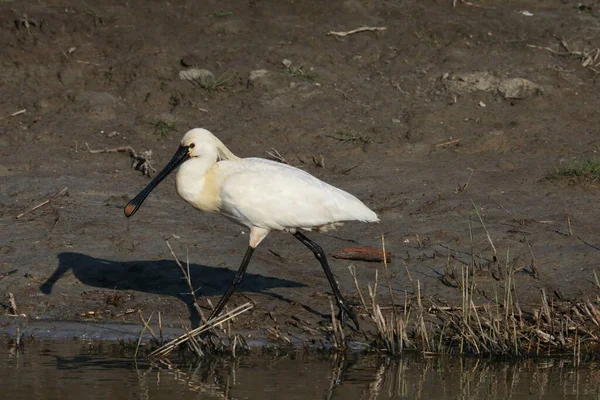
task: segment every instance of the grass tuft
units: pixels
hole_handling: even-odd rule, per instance
[[[494,252],[496,259],[494,295],[483,304],[476,304],[475,294],[479,292],[477,283],[482,271],[474,255],[471,262],[453,266],[448,258],[446,269],[452,279],[447,278],[460,293],[460,303],[455,305],[440,304],[438,300],[422,297],[420,281],[413,285],[413,294],[405,293],[404,305],[397,305],[390,287],[391,279],[384,261],[385,277],[389,292],[387,296],[378,294],[378,273],[376,269],[374,283],[367,285],[368,297],[364,296],[357,279],[353,264],[349,267],[363,308],[374,328],[372,349],[397,355],[407,350],[415,350],[423,355],[440,354],[456,354],[465,356],[506,357],[533,357],[571,354],[576,364],[584,357],[596,357],[600,348],[600,299],[563,300],[549,295],[542,287],[538,304],[523,311],[517,293],[518,273],[523,270],[507,249],[504,255]],[[597,273],[593,270],[593,280],[600,289],[600,281]],[[487,273],[482,279],[489,278]]]
[[[361,133],[342,129],[340,129],[335,132],[335,136],[330,136],[335,139],[341,141],[345,143],[357,143],[369,144],[373,142],[371,138],[366,135]]]
[[[296,66],[290,66],[287,70],[286,76],[287,75],[293,77],[298,77],[303,78],[309,80],[315,80],[318,78],[318,74],[311,68],[307,70],[302,66],[294,67]]]
[[[174,122],[170,122],[163,120],[157,120],[155,121],[150,121],[149,124],[153,126],[154,130],[154,133],[158,134],[163,138],[167,138],[170,132],[176,132],[177,130],[176,126],[175,126]]]
[[[551,174],[546,178],[553,179],[566,178],[573,179],[577,181],[589,181],[596,182],[600,181],[600,158],[595,158],[565,166],[560,166]]]
[[[221,18],[231,16],[233,15],[233,12],[225,10],[216,10],[210,15],[216,18]]]

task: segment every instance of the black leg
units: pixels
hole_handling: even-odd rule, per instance
[[[357,330],[359,330],[359,326],[357,318],[342,295],[328,264],[325,253],[322,248],[299,231],[293,234],[293,235],[306,246],[311,250],[321,265],[329,282],[339,307],[340,311],[339,317],[343,325],[345,326],[346,316],[349,316],[352,320]]]
[[[227,302],[231,296],[235,291],[242,281],[255,247],[249,246],[245,254],[241,264],[231,284],[226,293],[222,296],[217,305],[213,310],[208,319],[210,320],[216,317],[220,314]]]

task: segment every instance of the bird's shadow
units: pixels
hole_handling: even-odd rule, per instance
[[[129,290],[176,297],[188,305],[192,327],[200,324],[200,317],[194,306],[190,291],[181,270],[173,260],[150,260],[126,262],[115,261],[92,257],[84,254],[71,252],[63,252],[58,255],[58,266],[52,275],[39,287],[44,294],[51,294],[55,283],[70,271],[84,284],[89,286],[114,290]],[[189,270],[191,281],[195,288],[200,287],[197,296],[209,296],[222,295],[232,282],[235,272],[228,269],[195,264],[189,264]],[[263,276],[258,274],[246,273],[243,281],[238,291],[260,293],[271,295],[267,290],[278,287],[293,288],[307,286],[300,283],[288,280]]]

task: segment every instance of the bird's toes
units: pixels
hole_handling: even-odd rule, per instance
[[[338,317],[342,327],[349,327],[354,330],[358,332],[360,331],[358,320],[353,310],[349,306],[345,305],[341,305],[339,310]],[[349,317],[352,321],[354,327],[348,324]]]

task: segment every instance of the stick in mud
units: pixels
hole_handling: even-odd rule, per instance
[[[137,341],[136,349],[134,355],[134,360],[137,360],[137,356],[142,339],[145,332],[149,327],[149,324],[152,318],[152,314],[149,318],[147,322],[145,321],[141,315],[141,311],[140,313],[140,318],[142,319],[143,323],[143,327],[138,338],[138,343]]]
[[[246,303],[241,306],[236,308],[208,321],[207,323],[193,330],[189,331],[177,338],[171,341],[149,354],[149,357],[163,357],[167,355],[179,345],[191,339],[189,338],[194,338],[202,333],[222,324],[253,308],[252,303]]]
[[[141,171],[143,175],[149,176],[153,173],[156,173],[156,169],[152,165],[151,156],[152,158],[152,151],[150,150],[145,151],[138,153],[130,146],[122,146],[114,148],[100,149],[92,150],[86,141],[85,144],[89,153],[94,154],[106,153],[125,152],[129,153],[129,154],[134,161],[131,168]]]
[[[14,296],[12,292],[10,292],[9,294],[8,292],[10,308],[9,310],[11,313],[11,315],[16,316],[18,315],[16,303]]]
[[[568,212],[565,208],[566,223],[567,221],[568,231],[568,235],[570,236],[574,235],[573,234],[571,223],[571,220],[569,216]]]
[[[473,200],[471,200],[472,205],[475,211],[475,212],[479,219],[483,228],[486,233],[487,238],[493,250],[495,257],[497,254],[497,252],[489,232],[478,209]]]
[[[327,33],[328,37],[330,35],[338,37],[343,37],[361,32],[370,31],[383,31],[387,29],[387,27],[372,27],[364,26],[348,31],[331,31]]]
[[[173,250],[169,242],[172,237],[179,238],[174,235],[166,239],[164,239],[176,263],[179,267],[187,282],[190,292],[189,294],[192,296],[194,308],[195,308],[204,324],[207,322],[206,318],[200,307],[196,296],[196,292],[198,289],[194,290],[192,285],[190,272],[189,269],[189,256],[187,262],[187,273],[186,270],[178,259]],[[212,309],[212,303],[209,302],[209,304]]]
[[[67,187],[62,190],[48,199],[39,204],[24,212],[16,216],[16,219],[20,219],[23,216],[29,213],[50,203],[51,200],[65,193],[68,189],[68,187]]]
[[[20,110],[15,112],[9,115],[7,115],[12,117],[20,115],[26,113],[27,110],[26,109],[22,109]],[[0,117],[0,120],[2,120],[6,118],[7,116],[2,116],[4,117]]]

